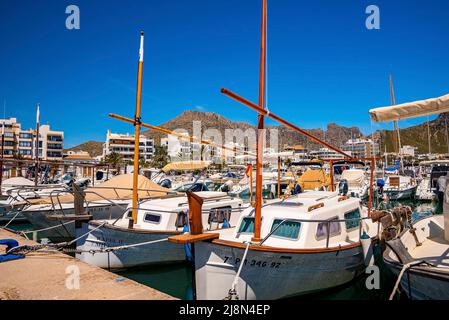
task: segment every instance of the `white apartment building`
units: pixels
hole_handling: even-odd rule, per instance
[[[321,148],[318,150],[313,150],[309,152],[309,157],[312,159],[331,160],[329,159],[341,159],[343,156],[339,153],[328,148]]]
[[[243,153],[248,151],[248,147],[234,142],[231,142],[224,145],[227,149],[222,148],[205,144],[203,145],[194,141],[192,142],[186,139],[178,139],[175,135],[170,135],[164,138],[161,138],[161,146],[166,148],[168,156],[174,160],[172,161],[180,161],[199,160],[210,161],[216,163],[235,164],[237,159],[246,159]]]
[[[19,155],[26,159],[34,159],[36,151],[36,132],[34,129],[22,130],[20,122],[19,124],[16,118],[11,118],[7,119],[0,119],[0,128],[4,125],[5,136],[4,147],[4,158],[13,157]],[[41,125],[39,128],[39,158],[42,160],[62,160],[63,154],[64,132],[51,130],[49,125]]]
[[[353,157],[358,158],[365,158],[377,156],[379,155],[379,143],[374,142],[370,139],[362,139],[350,139],[343,145],[342,149],[347,153]]]
[[[111,133],[109,129],[107,133],[106,141],[103,146],[103,158],[110,153],[115,152],[121,155],[125,161],[132,161],[134,157],[134,151],[135,135],[125,134]],[[139,156],[146,161],[148,161],[152,159],[154,155],[154,140],[143,135],[140,135],[139,140]]]
[[[415,155],[417,152],[418,148],[416,147],[411,146],[407,145],[403,145],[400,151],[400,153],[402,156],[406,156],[415,157]]]
[[[49,125],[41,125],[39,128],[39,157],[46,160],[62,160],[63,156],[63,149],[64,133],[61,131],[57,131],[51,130]]]

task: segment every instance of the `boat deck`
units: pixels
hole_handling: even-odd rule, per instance
[[[0,299],[25,300],[127,300],[170,300],[175,298],[144,285],[94,266],[89,265],[63,253],[57,252],[36,252],[27,254],[25,258],[17,260],[0,263]],[[36,245],[33,241],[27,240],[16,234],[0,229],[0,239],[16,239],[20,245]],[[79,287],[71,280],[78,270],[79,272]],[[0,254],[4,254],[5,247],[0,245]]]
[[[416,259],[420,260],[424,260],[438,267],[447,268],[449,269],[449,242],[445,240],[442,234],[430,238],[426,238],[422,243],[422,245],[415,248],[410,254]]]

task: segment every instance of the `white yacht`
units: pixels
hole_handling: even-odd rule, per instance
[[[396,200],[413,199],[415,195],[417,188],[417,183],[416,179],[408,176],[400,175],[388,175],[385,180],[385,184],[383,188],[383,193],[387,195],[390,200]]]
[[[52,228],[41,233],[40,236],[56,240],[71,238],[75,238],[75,223],[70,223],[80,218],[75,211],[75,201],[73,192],[65,191],[53,191],[49,197],[29,200],[16,204],[23,206],[22,213],[27,219],[33,225],[34,229],[43,229]],[[122,216],[132,199],[132,174],[126,174],[117,176],[105,182],[94,187],[87,188],[83,191],[85,195],[83,203],[84,213],[88,218],[96,220],[101,219],[116,219]],[[138,177],[138,195],[139,199],[161,198],[176,195],[174,191],[160,186],[140,174]]]
[[[195,242],[195,261],[196,293],[198,300],[222,299],[228,297],[234,282],[237,282],[234,289],[240,299],[275,299],[304,294],[339,286],[352,280],[365,269],[365,259],[361,243],[361,236],[364,231],[370,238],[377,235],[377,226],[367,219],[367,209],[361,206],[360,199],[339,196],[337,192],[317,191],[308,191],[282,200],[274,200],[262,206],[261,233],[262,241],[258,243],[251,243],[254,230],[254,208],[248,208],[244,211],[235,229],[226,229],[213,232],[218,234],[216,240]]]
[[[97,220],[84,224],[79,234],[90,233],[77,242],[77,249],[83,252],[76,255],[80,260],[99,267],[111,269],[118,269],[158,263],[167,263],[183,261],[187,258],[183,244],[174,244],[166,241],[119,250],[107,252],[94,252],[101,249],[138,244],[156,240],[166,239],[167,237],[183,233],[188,223],[189,208],[187,198],[184,194],[174,198],[144,201],[140,203],[137,215],[137,222],[132,229],[128,227],[132,211],[130,207],[120,220]],[[216,230],[226,227],[233,229],[239,220],[243,204],[241,199],[231,197],[222,192],[194,192],[204,199],[202,221],[205,231]]]
[[[343,171],[340,177],[340,182],[337,189],[339,193],[343,193],[348,195],[352,197],[356,197],[361,199],[365,199],[369,196],[370,178],[369,176],[366,171],[367,170],[351,168]]]
[[[440,176],[445,176],[449,171],[449,160],[438,160],[434,161],[424,161],[419,164],[421,169],[422,175],[422,179],[418,185],[416,193],[416,199],[423,201],[431,201],[436,199],[436,195],[437,181]]]
[[[403,269],[405,272],[399,281],[404,293],[411,299],[418,300],[449,300],[449,206],[445,203],[445,211],[444,215],[437,215],[426,217],[415,222],[410,228],[403,231],[398,238],[387,242],[387,248],[383,254],[383,258],[386,266],[398,277]]]
[[[49,196],[51,192],[58,190],[65,190],[67,186],[60,184],[51,184],[42,185],[40,184],[36,186],[34,182],[23,177],[15,177],[4,180],[1,187],[2,193],[0,203],[0,222],[7,222],[14,218],[14,221],[26,221],[25,217],[22,213],[18,213],[25,204],[27,200],[38,199]]]

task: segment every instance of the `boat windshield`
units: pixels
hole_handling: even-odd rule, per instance
[[[175,189],[175,191],[180,192],[188,192],[186,191],[194,192],[205,191],[209,191],[208,187],[205,184],[201,183],[189,183],[191,184],[186,184],[179,187]]]

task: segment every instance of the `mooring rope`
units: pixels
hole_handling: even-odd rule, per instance
[[[73,223],[76,221],[72,220],[74,221],[69,221],[61,224],[49,227],[36,230],[22,231],[19,233],[25,233],[23,234],[32,233],[36,232],[36,233],[40,232],[54,229],[67,225],[71,223]]]
[[[98,249],[84,250],[64,248],[74,243],[77,239],[73,240],[69,242],[64,242],[56,244],[50,244],[28,245],[24,245],[15,247],[9,250],[7,253],[30,252],[37,251],[42,249],[47,248],[55,249],[55,251],[49,251],[48,253],[54,252],[75,253],[89,253],[93,254],[98,253],[106,253],[114,251],[123,250],[130,248],[157,243],[161,242],[168,241],[168,238],[161,239],[155,240],[145,242],[127,245],[118,246],[114,247],[107,247]],[[91,230],[80,237],[78,239],[83,237],[101,227],[102,225]]]
[[[432,266],[433,265],[423,260],[416,262],[416,261],[408,263],[404,265],[403,266],[400,272],[397,280],[394,287],[392,292],[389,298],[390,301],[393,300],[396,293],[398,289],[403,276],[406,271],[411,268],[422,264],[426,264],[430,266]]]
[[[84,237],[97,230],[106,224],[108,222],[104,222],[102,223],[98,226],[94,228],[91,230],[90,230],[84,234],[74,239],[67,243],[67,247],[68,246],[83,238]]]
[[[224,298],[226,299],[224,300],[232,300],[232,297],[235,296],[236,300],[239,300],[239,298],[237,290],[237,286],[244,263],[246,259],[247,253],[248,253],[251,242],[248,242],[245,250],[239,267],[235,277],[232,284],[231,288],[228,293],[228,296]]]
[[[6,229],[16,218],[21,212],[22,211],[17,211],[17,213],[9,220],[7,224],[1,227],[0,229]]]
[[[83,250],[79,250],[77,249],[71,252],[82,253],[89,253],[93,254],[98,253],[105,253],[114,251],[123,250],[130,248],[137,247],[145,245],[148,245],[161,242],[168,241],[168,238],[164,238],[162,239],[154,240],[145,242],[127,245],[118,246],[114,247],[107,247],[99,249]]]

